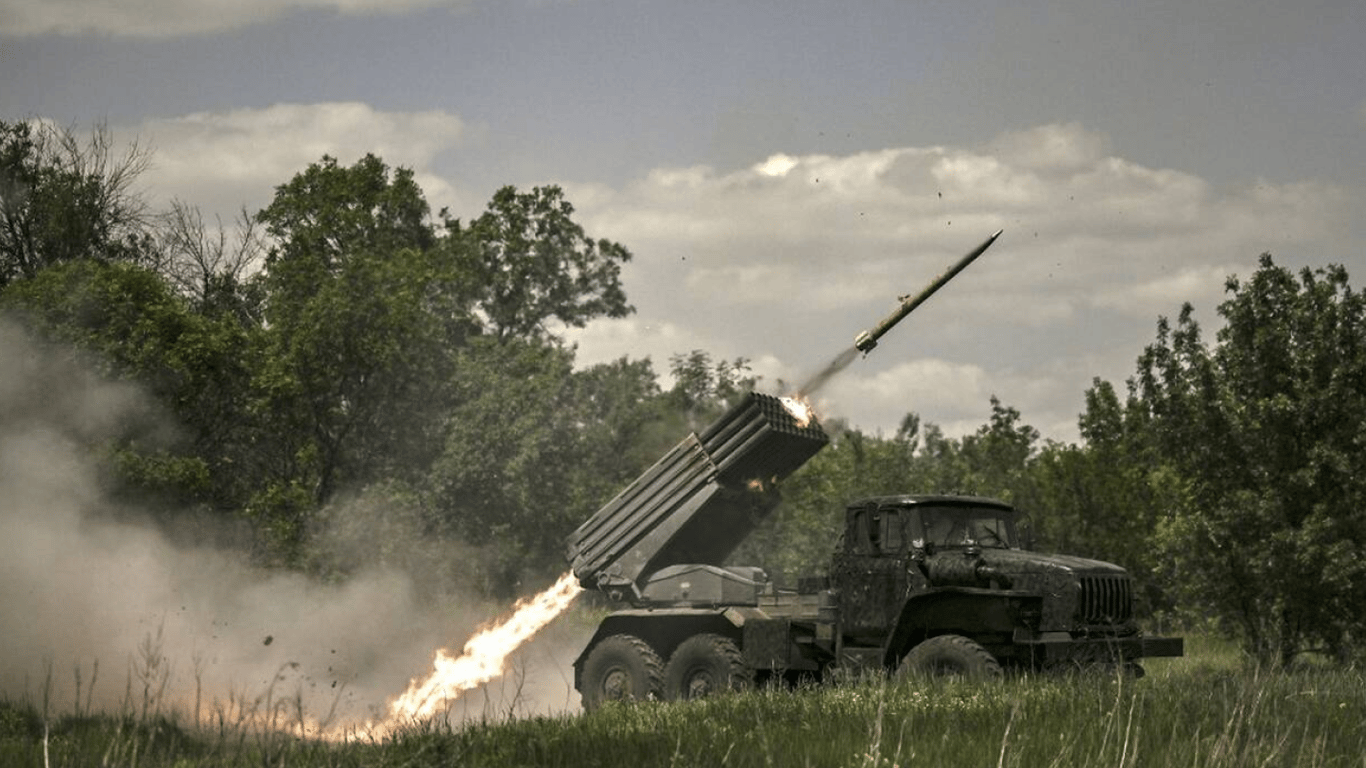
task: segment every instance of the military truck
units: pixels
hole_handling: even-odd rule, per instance
[[[569,562],[580,583],[622,605],[604,619],[574,664],[575,685],[589,711],[613,699],[687,699],[767,681],[828,680],[841,671],[881,670],[996,677],[1006,668],[1038,669],[1089,664],[1119,665],[1139,674],[1143,658],[1182,656],[1182,639],[1143,635],[1133,617],[1133,580],[1120,566],[1076,557],[1040,554],[1022,549],[1016,510],[1001,501],[969,496],[933,495],[880,496],[851,502],[827,574],[798,580],[790,589],[774,584],[760,567],[725,564],[738,545],[779,503],[777,485],[829,442],[821,425],[790,400],[753,392],[704,431],[690,435],[577,529],[569,539]]]

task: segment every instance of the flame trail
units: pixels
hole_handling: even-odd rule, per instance
[[[369,724],[354,734],[362,738],[377,738],[389,734],[397,726],[429,718],[441,712],[448,703],[462,694],[503,674],[507,657],[569,607],[582,588],[573,573],[566,573],[552,586],[535,596],[518,601],[507,618],[481,629],[466,642],[459,656],[452,656],[446,648],[438,649],[433,660],[433,671],[424,679],[414,678],[405,692],[389,702],[387,717],[382,722]]]

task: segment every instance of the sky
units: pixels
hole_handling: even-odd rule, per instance
[[[1211,334],[1228,275],[1250,276],[1264,251],[1291,268],[1345,264],[1356,286],[1366,274],[1366,45],[1366,5],[1355,0],[1299,0],[914,2],[538,0],[0,0],[0,120],[43,118],[84,129],[101,122],[154,152],[144,191],[158,205],[177,198],[225,221],[268,204],[276,187],[328,153],[348,165],[367,152],[414,171],[433,207],[469,220],[501,186],[561,185],[589,235],[619,241],[634,254],[621,279],[636,313],[571,332],[581,364],[649,356],[662,374],[672,356],[702,349],[720,361],[744,357],[771,392],[794,387],[990,233],[1005,230],[989,252],[818,394],[818,412],[890,436],[908,411],[956,436],[985,424],[994,395],[1051,439],[1074,442],[1085,390],[1097,376],[1123,386],[1161,316],[1175,316],[1186,301]]]

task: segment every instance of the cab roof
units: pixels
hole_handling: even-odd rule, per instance
[[[880,507],[954,506],[973,507],[988,507],[1006,510],[1014,510],[1011,505],[1001,500],[985,497],[962,495],[936,494],[902,494],[870,497],[866,497],[852,502],[846,506],[850,510],[863,508],[873,505]]]

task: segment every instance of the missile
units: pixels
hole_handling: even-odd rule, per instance
[[[944,285],[952,279],[990,247],[1004,230],[998,230],[976,248],[963,257],[918,294],[900,297],[901,304],[898,308],[873,327],[858,334],[854,342],[856,349],[866,354],[876,347],[878,340],[888,331],[913,311]]]

